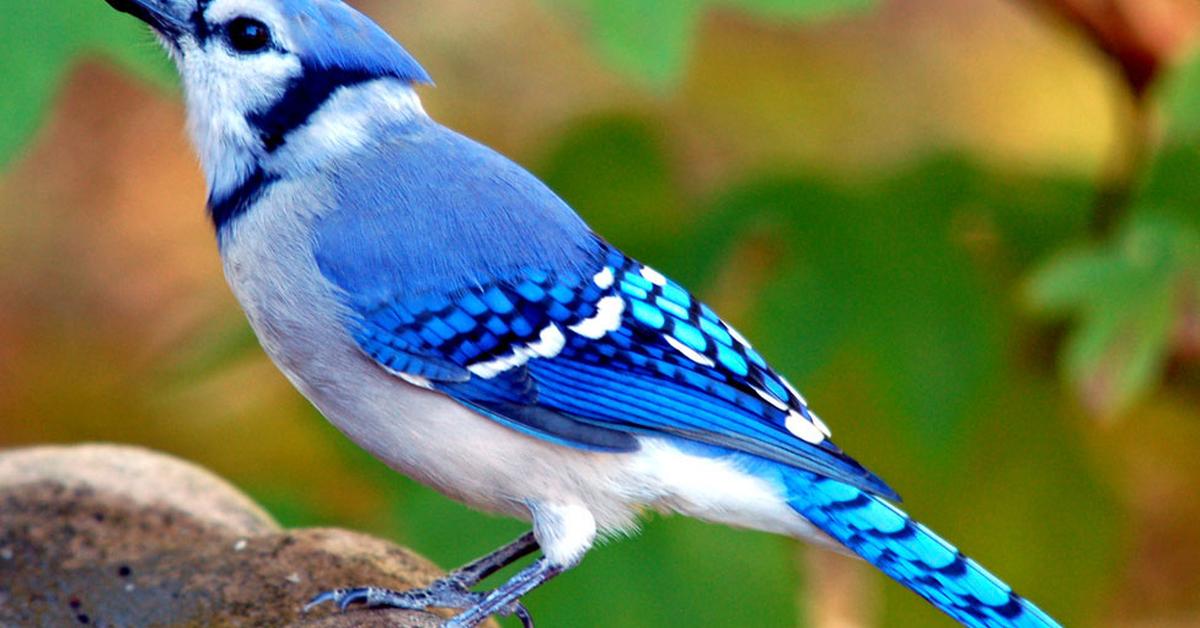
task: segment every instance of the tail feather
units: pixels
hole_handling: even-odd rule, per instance
[[[900,583],[911,589],[963,625],[973,627],[1061,628],[1057,622],[954,547],[886,501],[849,485],[802,471],[785,474],[784,482],[788,490],[789,505],[820,529]]]

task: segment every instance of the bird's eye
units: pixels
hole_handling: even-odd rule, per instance
[[[227,39],[234,50],[245,53],[257,52],[265,48],[270,44],[271,36],[268,27],[262,22],[253,18],[239,17],[229,22],[226,29]]]

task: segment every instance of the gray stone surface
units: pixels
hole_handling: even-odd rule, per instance
[[[302,617],[300,609],[313,594],[332,587],[373,583],[401,590],[426,584],[441,573],[433,564],[401,547],[357,533],[332,529],[282,530],[263,510],[219,477],[179,459],[137,448],[111,445],[83,445],[70,447],[43,447],[0,452],[0,626],[296,625],[301,626],[436,626],[440,618],[432,614],[395,611],[357,611],[340,615],[327,606]]]

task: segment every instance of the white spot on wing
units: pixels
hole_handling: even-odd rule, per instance
[[[693,361],[707,367],[714,367],[714,362],[710,358],[688,347],[670,335],[663,336],[669,344],[678,351]]]
[[[395,372],[395,374],[403,380],[415,386],[427,389],[432,389],[432,385],[429,379],[420,376],[416,376],[400,372]]]
[[[789,411],[789,406],[785,401],[781,400],[767,392],[756,387],[752,388],[762,399],[778,409],[784,411]]]
[[[531,351],[536,357],[551,358],[557,355],[565,345],[565,337],[557,325],[552,323],[540,332],[538,341],[528,345],[527,351]],[[522,351],[518,347],[517,352]]]
[[[588,338],[598,339],[620,327],[621,318],[625,305],[622,297],[611,295],[598,300],[597,311],[594,316],[569,327],[571,331]]]
[[[524,346],[518,346],[513,349],[512,353],[484,362],[475,363],[467,366],[468,371],[484,379],[491,379],[504,372],[524,365],[533,357],[550,358],[556,356],[565,345],[565,337],[560,329],[552,323],[539,332],[539,339]]]
[[[792,410],[789,414],[785,422],[785,426],[789,432],[801,439],[811,444],[818,445],[826,439],[819,428],[814,423],[810,422],[797,412]]]
[[[822,421],[818,415],[810,410],[809,413],[813,422],[820,431],[828,438],[833,437],[830,428]]]
[[[593,278],[595,284],[602,289],[608,289],[614,284],[615,280],[612,268],[606,266],[602,271],[596,274]]]
[[[476,363],[467,366],[468,371],[484,379],[491,379],[502,373],[511,369],[525,364],[528,360],[529,355],[523,352],[524,347],[519,347],[516,352],[485,362]]]
[[[496,376],[500,372],[490,363],[480,363],[476,364],[467,365],[467,370],[474,375],[483,379],[490,379]]]
[[[641,276],[651,283],[658,286],[665,286],[668,280],[659,272],[647,266],[642,266],[640,270]]]
[[[802,405],[807,406],[809,405],[807,401],[802,394],[799,393],[791,384],[787,379],[780,377],[780,380],[791,394],[794,398],[795,397]]]

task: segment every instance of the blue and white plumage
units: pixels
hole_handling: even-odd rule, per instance
[[[478,508],[531,520],[534,533],[421,592],[396,592],[368,587],[328,592],[317,599],[405,607],[448,606],[466,609],[452,624],[475,625],[493,613],[514,613],[529,622],[520,596],[581,560],[599,533],[629,530],[644,507],[783,534],[853,551],[967,626],[1056,626],[1055,622],[961,553],[888,503],[897,494],[832,443],[828,428],[787,381],[773,371],[740,335],[680,286],[601,240],[547,187],[515,163],[429,119],[412,87],[430,79],[415,60],[371,21],[338,0],[107,0],[152,25],[179,66],[188,103],[190,128],[209,180],[209,201],[227,277],[266,351],[295,385],[344,433],[392,467]],[[544,555],[490,594],[468,591],[478,580],[537,547]]]

